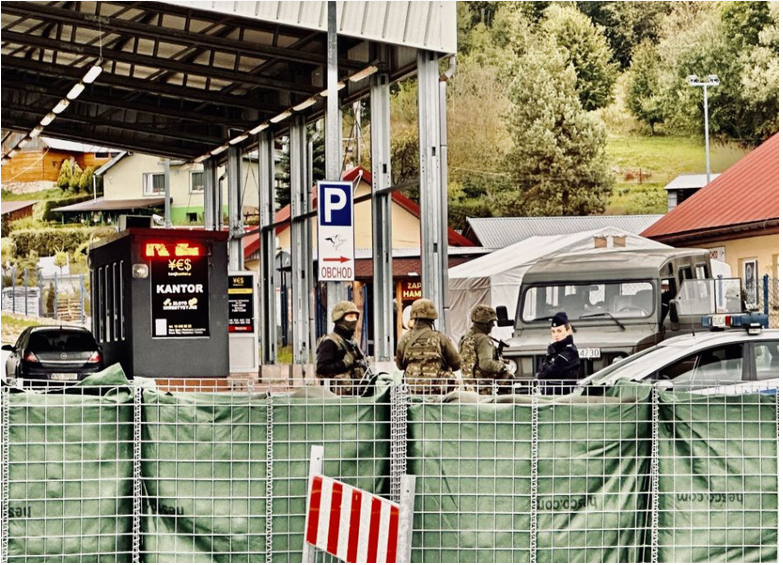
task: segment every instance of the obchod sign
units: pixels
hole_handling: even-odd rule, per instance
[[[319,181],[318,187],[318,281],[353,281],[355,277],[354,222],[353,187],[352,182],[341,182]]]

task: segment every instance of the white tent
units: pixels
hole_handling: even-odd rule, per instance
[[[507,306],[509,317],[515,317],[521,281],[524,274],[535,262],[546,256],[568,253],[583,252],[596,249],[596,238],[606,238],[606,247],[621,247],[617,244],[624,238],[624,247],[629,249],[666,248],[670,246],[614,228],[602,228],[597,230],[557,236],[535,236],[489,254],[449,269],[449,322],[451,338],[458,340],[470,328],[469,311],[480,302],[496,307],[502,305]],[[499,328],[493,329],[493,336],[500,339],[510,338],[514,332],[512,327]]]

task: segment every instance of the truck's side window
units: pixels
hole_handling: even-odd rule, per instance
[[[693,270],[691,266],[684,266],[679,268],[678,273],[678,279],[681,284],[684,280],[693,279]]]
[[[661,281],[661,321],[663,321],[668,313],[670,300],[674,297],[674,290],[675,282],[673,278],[663,278]]]

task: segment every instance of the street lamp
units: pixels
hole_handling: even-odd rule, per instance
[[[687,80],[690,87],[703,87],[704,107],[705,148],[706,156],[706,183],[709,184],[710,180],[709,140],[708,113],[708,101],[707,88],[713,86],[717,86],[720,82],[717,76],[712,74],[707,76],[705,80],[701,81],[697,75],[688,75]]]

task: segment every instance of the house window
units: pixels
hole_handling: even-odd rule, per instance
[[[144,195],[146,196],[164,194],[165,192],[165,175],[162,173],[144,173],[143,180]]]
[[[191,171],[191,178],[190,191],[193,193],[204,193],[204,171]]]
[[[188,223],[194,224],[198,222],[198,214],[195,212],[189,212],[185,214],[187,215],[186,216]]]
[[[754,307],[758,304],[759,294],[758,260],[755,258],[741,259],[742,273],[741,277],[746,294],[745,302],[748,307]]]

